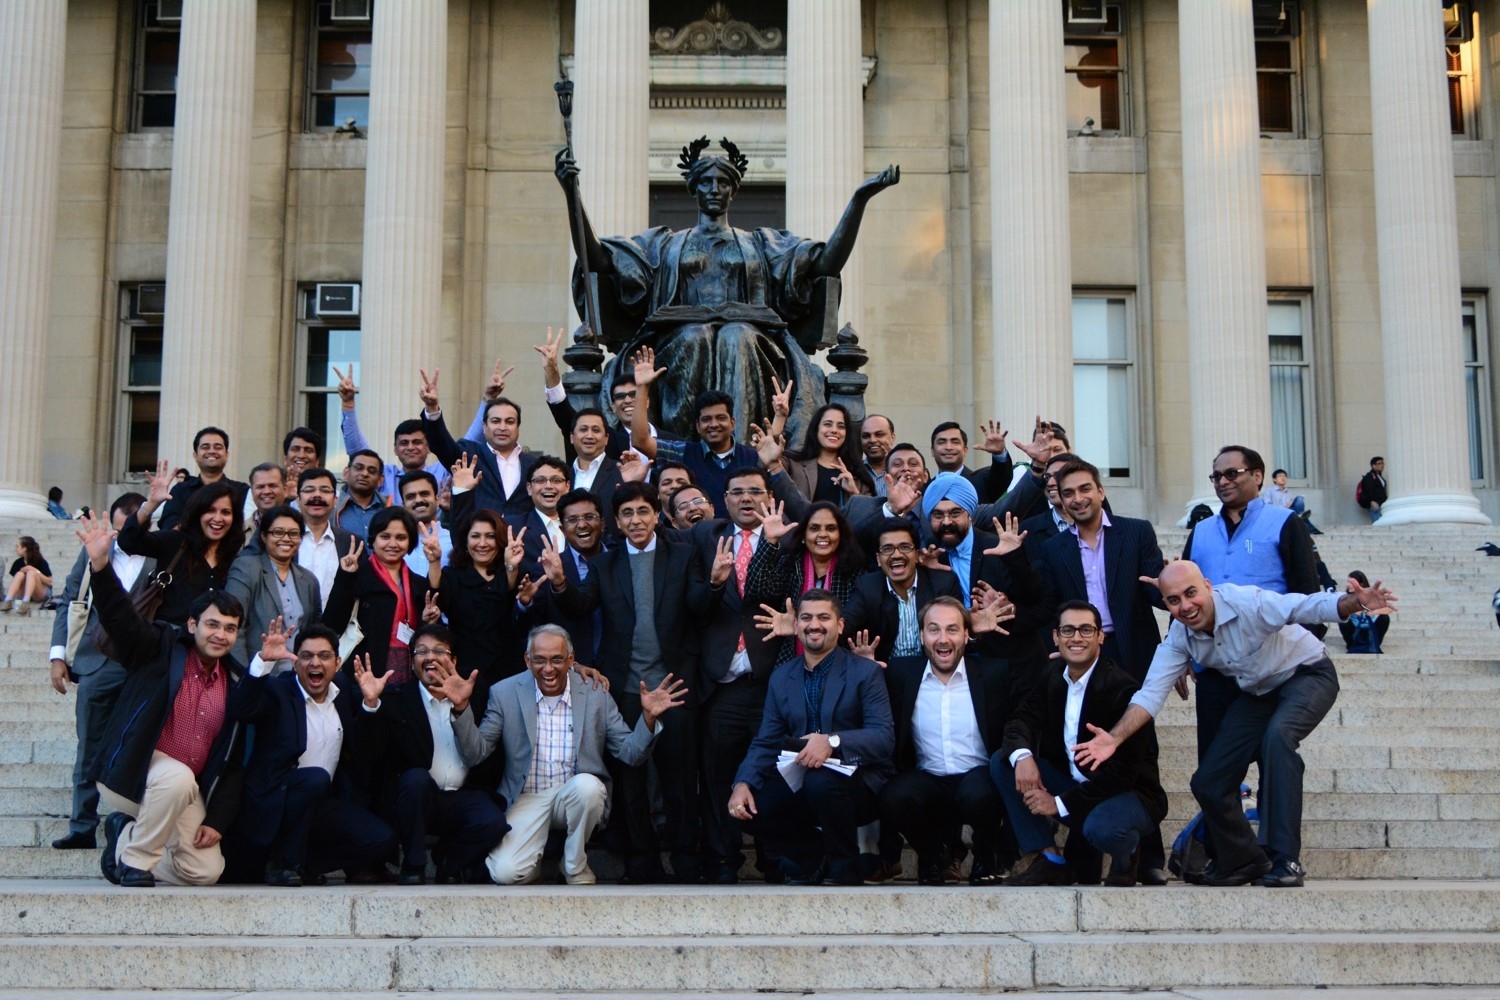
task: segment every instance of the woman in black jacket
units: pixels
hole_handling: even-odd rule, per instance
[[[525,556],[523,538],[526,528],[511,534],[504,520],[495,511],[483,508],[460,522],[446,570],[432,555],[442,556],[436,532],[423,536],[423,546],[429,558],[428,584],[437,591],[437,602],[454,635],[455,657],[464,675],[478,667],[483,680],[491,685],[524,669],[512,640],[516,613],[515,591],[520,568]]]
[[[181,525],[171,530],[149,530],[153,512],[170,498],[175,476],[168,462],[162,461],[151,480],[149,497],[133,517],[127,519],[117,539],[121,550],[129,554],[155,558],[159,576],[165,581],[163,599],[155,619],[183,627],[194,599],[208,590],[224,590],[232,565],[244,539],[242,514],[229,481],[221,480],[196,489],[185,506]]]
[[[831,591],[841,604],[846,603],[853,591],[855,580],[866,571],[866,562],[852,529],[837,505],[819,501],[809,507],[803,522],[786,527],[778,510],[767,510],[762,520],[762,544],[758,546],[748,566],[744,602],[753,606],[765,604],[779,610],[808,590],[818,588]],[[795,655],[796,643],[791,639],[785,639],[777,663]]]

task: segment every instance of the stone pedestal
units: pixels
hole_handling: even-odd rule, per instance
[[[0,516],[47,517],[42,474],[46,342],[51,313],[51,283],[61,137],[67,3],[63,0],[44,0],[31,4],[0,3],[0,300],[7,306],[6,326],[0,338],[0,400],[6,431],[0,438]]]
[[[160,423],[157,454],[179,465],[188,464],[196,431],[207,424],[224,428],[234,440],[239,414],[239,387],[246,374],[239,366],[244,313],[244,278],[247,260],[257,0],[187,0],[183,7],[172,152]]]
[[[1442,21],[1437,5],[1415,0],[1369,0],[1372,123],[1386,419],[1385,454],[1390,495],[1377,527],[1424,522],[1489,523],[1470,487],[1461,318],[1461,294],[1452,146],[1448,116]]]

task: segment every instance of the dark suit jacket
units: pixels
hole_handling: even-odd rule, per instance
[[[455,655],[464,670],[479,669],[484,680],[491,684],[524,668],[518,650],[514,592],[509,587],[503,567],[488,581],[473,567],[457,568],[443,568],[437,602],[454,634]]]
[[[581,617],[572,617],[558,606],[550,586],[543,585],[537,591],[532,605],[518,616],[516,633],[523,637],[535,626],[543,624],[555,624],[565,629],[572,639],[577,663],[595,667],[602,636],[603,615],[597,610]],[[577,563],[578,553],[570,547],[562,556],[564,571],[569,590],[579,590],[580,578]],[[519,671],[510,669],[505,676]]]
[[[396,596],[375,573],[370,554],[362,555],[351,586],[333,588],[323,615],[323,623],[341,634],[345,631],[358,603],[358,621],[365,638],[351,653],[350,659],[341,665],[339,684],[357,690],[352,674],[352,661],[355,656],[369,655],[372,672],[379,677],[385,674],[397,604]],[[412,612],[413,629],[419,628],[428,590],[427,576],[409,572],[410,592],[407,596]]]
[[[770,677],[761,727],[734,779],[757,789],[773,777],[779,752],[790,742],[815,731],[840,735],[841,745],[834,756],[859,768],[856,774],[876,793],[894,772],[893,757],[895,738],[890,701],[882,669],[877,664],[840,648],[829,653],[830,671],[825,681],[820,720],[809,720],[804,686],[805,660],[799,656],[781,663]]]
[[[722,599],[707,620],[701,623],[702,632],[699,664],[702,677],[702,689],[706,696],[727,673],[736,651],[740,634],[744,634],[753,676],[764,682],[776,667],[776,655],[781,643],[761,641],[764,634],[755,627],[754,616],[760,613],[759,605],[742,597],[735,575],[731,575],[723,590]],[[714,560],[719,539],[736,535],[738,531],[732,521],[713,519],[699,522],[684,539],[695,548],[700,565],[710,567]]]
[[[67,577],[65,585],[57,594],[58,607],[54,621],[51,645],[65,647],[67,642],[69,605],[72,601],[80,599],[88,601],[92,598],[87,591],[80,595],[83,584],[83,574],[89,563],[87,549],[81,549]],[[72,679],[94,674],[110,660],[99,650],[92,637],[93,628],[99,621],[98,608],[91,608],[87,625],[78,643],[73,662],[68,666]],[[144,591],[155,569],[155,561],[147,556],[129,592],[131,598]]]
[[[163,506],[157,525],[160,530],[169,530],[179,525],[187,503],[196,492],[204,485],[200,476],[190,476],[183,481],[173,486],[170,497]],[[232,489],[232,500],[237,510],[244,510],[249,488],[248,484],[230,479],[226,477],[225,481]]]
[[[1164,606],[1158,589],[1137,579],[1142,576],[1157,578],[1163,568],[1163,558],[1151,523],[1145,520],[1113,515],[1111,527],[1104,529],[1106,589],[1115,638],[1127,672],[1139,679],[1144,678],[1161,636],[1151,608]],[[1078,540],[1072,532],[1064,532],[1046,542],[1038,569],[1046,594],[1045,605],[1049,610],[1066,600],[1089,600]]]
[[[441,416],[435,420],[428,418],[424,412],[420,417],[431,450],[445,467],[451,467],[462,453],[475,456],[483,475],[475,489],[475,506],[482,509],[491,509],[503,515],[524,515],[532,509],[532,502],[526,490],[526,482],[537,456],[522,450],[520,457],[521,475],[513,492],[507,496],[503,492],[504,486],[494,454],[487,443],[476,443],[467,439],[455,442]]]
[[[1093,807],[1127,790],[1136,792],[1154,822],[1159,823],[1167,816],[1168,800],[1160,783],[1158,769],[1159,750],[1153,722],[1149,723],[1118,747],[1109,760],[1097,768],[1080,768],[1088,780],[1061,796],[1069,815],[1062,821],[1074,828],[1080,827]],[[1077,735],[1063,733],[1067,697],[1066,666],[1052,666],[1046,677],[1018,707],[1006,726],[1002,753],[1008,756],[1023,747],[1063,771],[1069,769],[1070,745]],[[1083,737],[1089,737],[1088,723],[1107,730],[1118,722],[1139,686],[1137,680],[1101,656],[1085,690],[1079,725]]]
[[[1016,617],[1003,625],[1009,635],[995,633],[976,637],[977,648],[989,657],[1008,660],[1015,674],[1026,672],[1028,667],[1034,668],[1045,653],[1037,633],[1051,622],[1053,605],[1047,603],[1042,584],[1023,546],[1003,556],[984,555],[983,551],[998,545],[998,536],[975,528],[966,593],[971,593],[981,579],[998,591],[1005,593],[1015,605]],[[946,551],[942,554],[945,564],[949,558]]]
[[[842,608],[845,625],[843,636],[846,640],[867,629],[871,637],[880,637],[876,650],[876,660],[889,661],[899,632],[900,609],[896,597],[891,592],[883,571],[876,570],[862,575],[854,581],[853,590]],[[934,571],[918,566],[915,584],[917,613],[937,596],[948,596],[962,600],[962,589],[953,572]]]
[[[728,587],[712,588],[691,544],[657,535],[654,568],[655,627],[664,667],[689,685],[688,705],[696,704],[701,686],[690,668],[698,662],[699,634],[703,622],[712,617]],[[590,563],[590,573],[578,586],[552,592],[552,601],[567,617],[588,618],[596,608],[602,611],[602,632],[596,668],[607,676],[614,694],[635,693],[626,691],[635,622],[635,598],[627,545],[607,550]]]
[[[623,483],[617,459],[607,454],[599,459],[600,467],[589,490],[599,499],[602,507],[606,530],[612,530],[612,510],[614,493]],[[569,458],[569,477],[571,486],[577,472],[572,467],[573,458]]]
[[[1019,526],[1020,530],[1027,533],[1023,544],[1034,565],[1038,564],[1042,556],[1042,548],[1047,541],[1056,536],[1059,532],[1050,510],[1044,510],[1039,514],[1025,519]]]
[[[419,681],[385,691],[373,720],[374,747],[380,748],[376,768],[376,781],[382,802],[393,803],[395,784],[402,774],[411,769],[427,770],[431,768],[434,751],[434,739]],[[503,766],[503,755],[493,755],[485,761],[469,769],[462,787],[494,793],[499,784]],[[477,717],[482,717],[488,704],[490,686],[481,678],[476,683],[470,702]],[[460,670],[466,669],[460,659]]]
[[[564,445],[565,459],[570,465],[577,457],[570,440],[572,422],[577,411],[573,407],[571,397],[566,397],[559,403],[548,403],[549,410],[556,424],[562,433]],[[615,423],[612,414],[606,416],[607,440],[605,455],[616,462],[622,453],[630,447],[630,428]],[[595,402],[589,398],[588,403]]]
[[[242,804],[236,830],[250,844],[263,846],[272,843],[282,824],[288,778],[298,767],[298,759],[307,748],[307,722],[305,698],[294,671],[272,676],[254,677],[247,675],[242,684],[242,696],[234,717],[255,727],[246,767]],[[343,730],[340,758],[334,777],[334,788],[352,788],[350,771],[364,759],[364,747],[373,717],[359,709],[361,697],[358,687],[342,685],[334,702]]]
[[[1002,743],[1007,719],[1012,708],[1005,662],[968,655],[964,665],[975,716],[987,755],[993,753]],[[924,655],[891,659],[885,673],[889,691],[895,730],[894,763],[899,772],[918,768],[914,735],[914,715],[920,684],[928,662]]]

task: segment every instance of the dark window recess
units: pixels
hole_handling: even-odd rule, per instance
[[[745,184],[737,193],[729,213],[730,223],[743,231],[761,228],[785,229],[785,186],[777,184]],[[649,221],[650,226],[665,226],[673,230],[693,228],[697,223],[698,212],[691,194],[682,183],[652,184],[650,190]],[[829,233],[798,233],[804,238],[826,240]]]

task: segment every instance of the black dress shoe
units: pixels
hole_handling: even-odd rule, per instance
[[[1136,885],[1138,873],[1140,853],[1138,849],[1128,856],[1121,856],[1111,855],[1111,862],[1108,874],[1105,879],[1105,884],[1114,887],[1130,887]]]
[[[948,884],[946,866],[939,860],[919,860],[919,872],[917,880],[919,885],[933,887],[940,887]]]
[[[1067,886],[1076,884],[1078,880],[1077,873],[1070,864],[1053,862],[1043,855],[1038,855],[1030,865],[1007,879],[1004,884],[1010,886]]]
[[[65,850],[92,850],[97,848],[96,837],[94,833],[71,832],[65,836],[51,841],[52,849]]]
[[[1280,888],[1303,887],[1306,871],[1297,860],[1284,859],[1277,862],[1270,872],[1258,879],[1258,884],[1266,887]]]
[[[1218,887],[1231,887],[1245,885],[1257,880],[1271,871],[1272,864],[1264,855],[1233,869],[1220,869],[1217,861],[1211,862],[1203,871],[1201,884]]]
[[[426,881],[425,874],[425,869],[405,868],[403,867],[396,880],[396,884],[403,886],[417,886],[424,885]]]
[[[108,881],[116,885],[120,884],[117,860],[117,847],[119,837],[124,825],[130,822],[130,817],[124,813],[116,812],[108,815],[103,824],[105,832],[105,845],[101,858],[101,871]]]
[[[300,872],[296,868],[291,868],[272,862],[267,865],[264,877],[265,884],[269,886],[282,887],[301,887],[304,882]]]
[[[118,884],[124,887],[143,888],[155,887],[155,879],[151,872],[121,864],[117,866]]]
[[[1004,878],[1003,873],[984,863],[976,861],[971,867],[968,879],[969,885],[975,887],[993,887],[1003,884]]]

